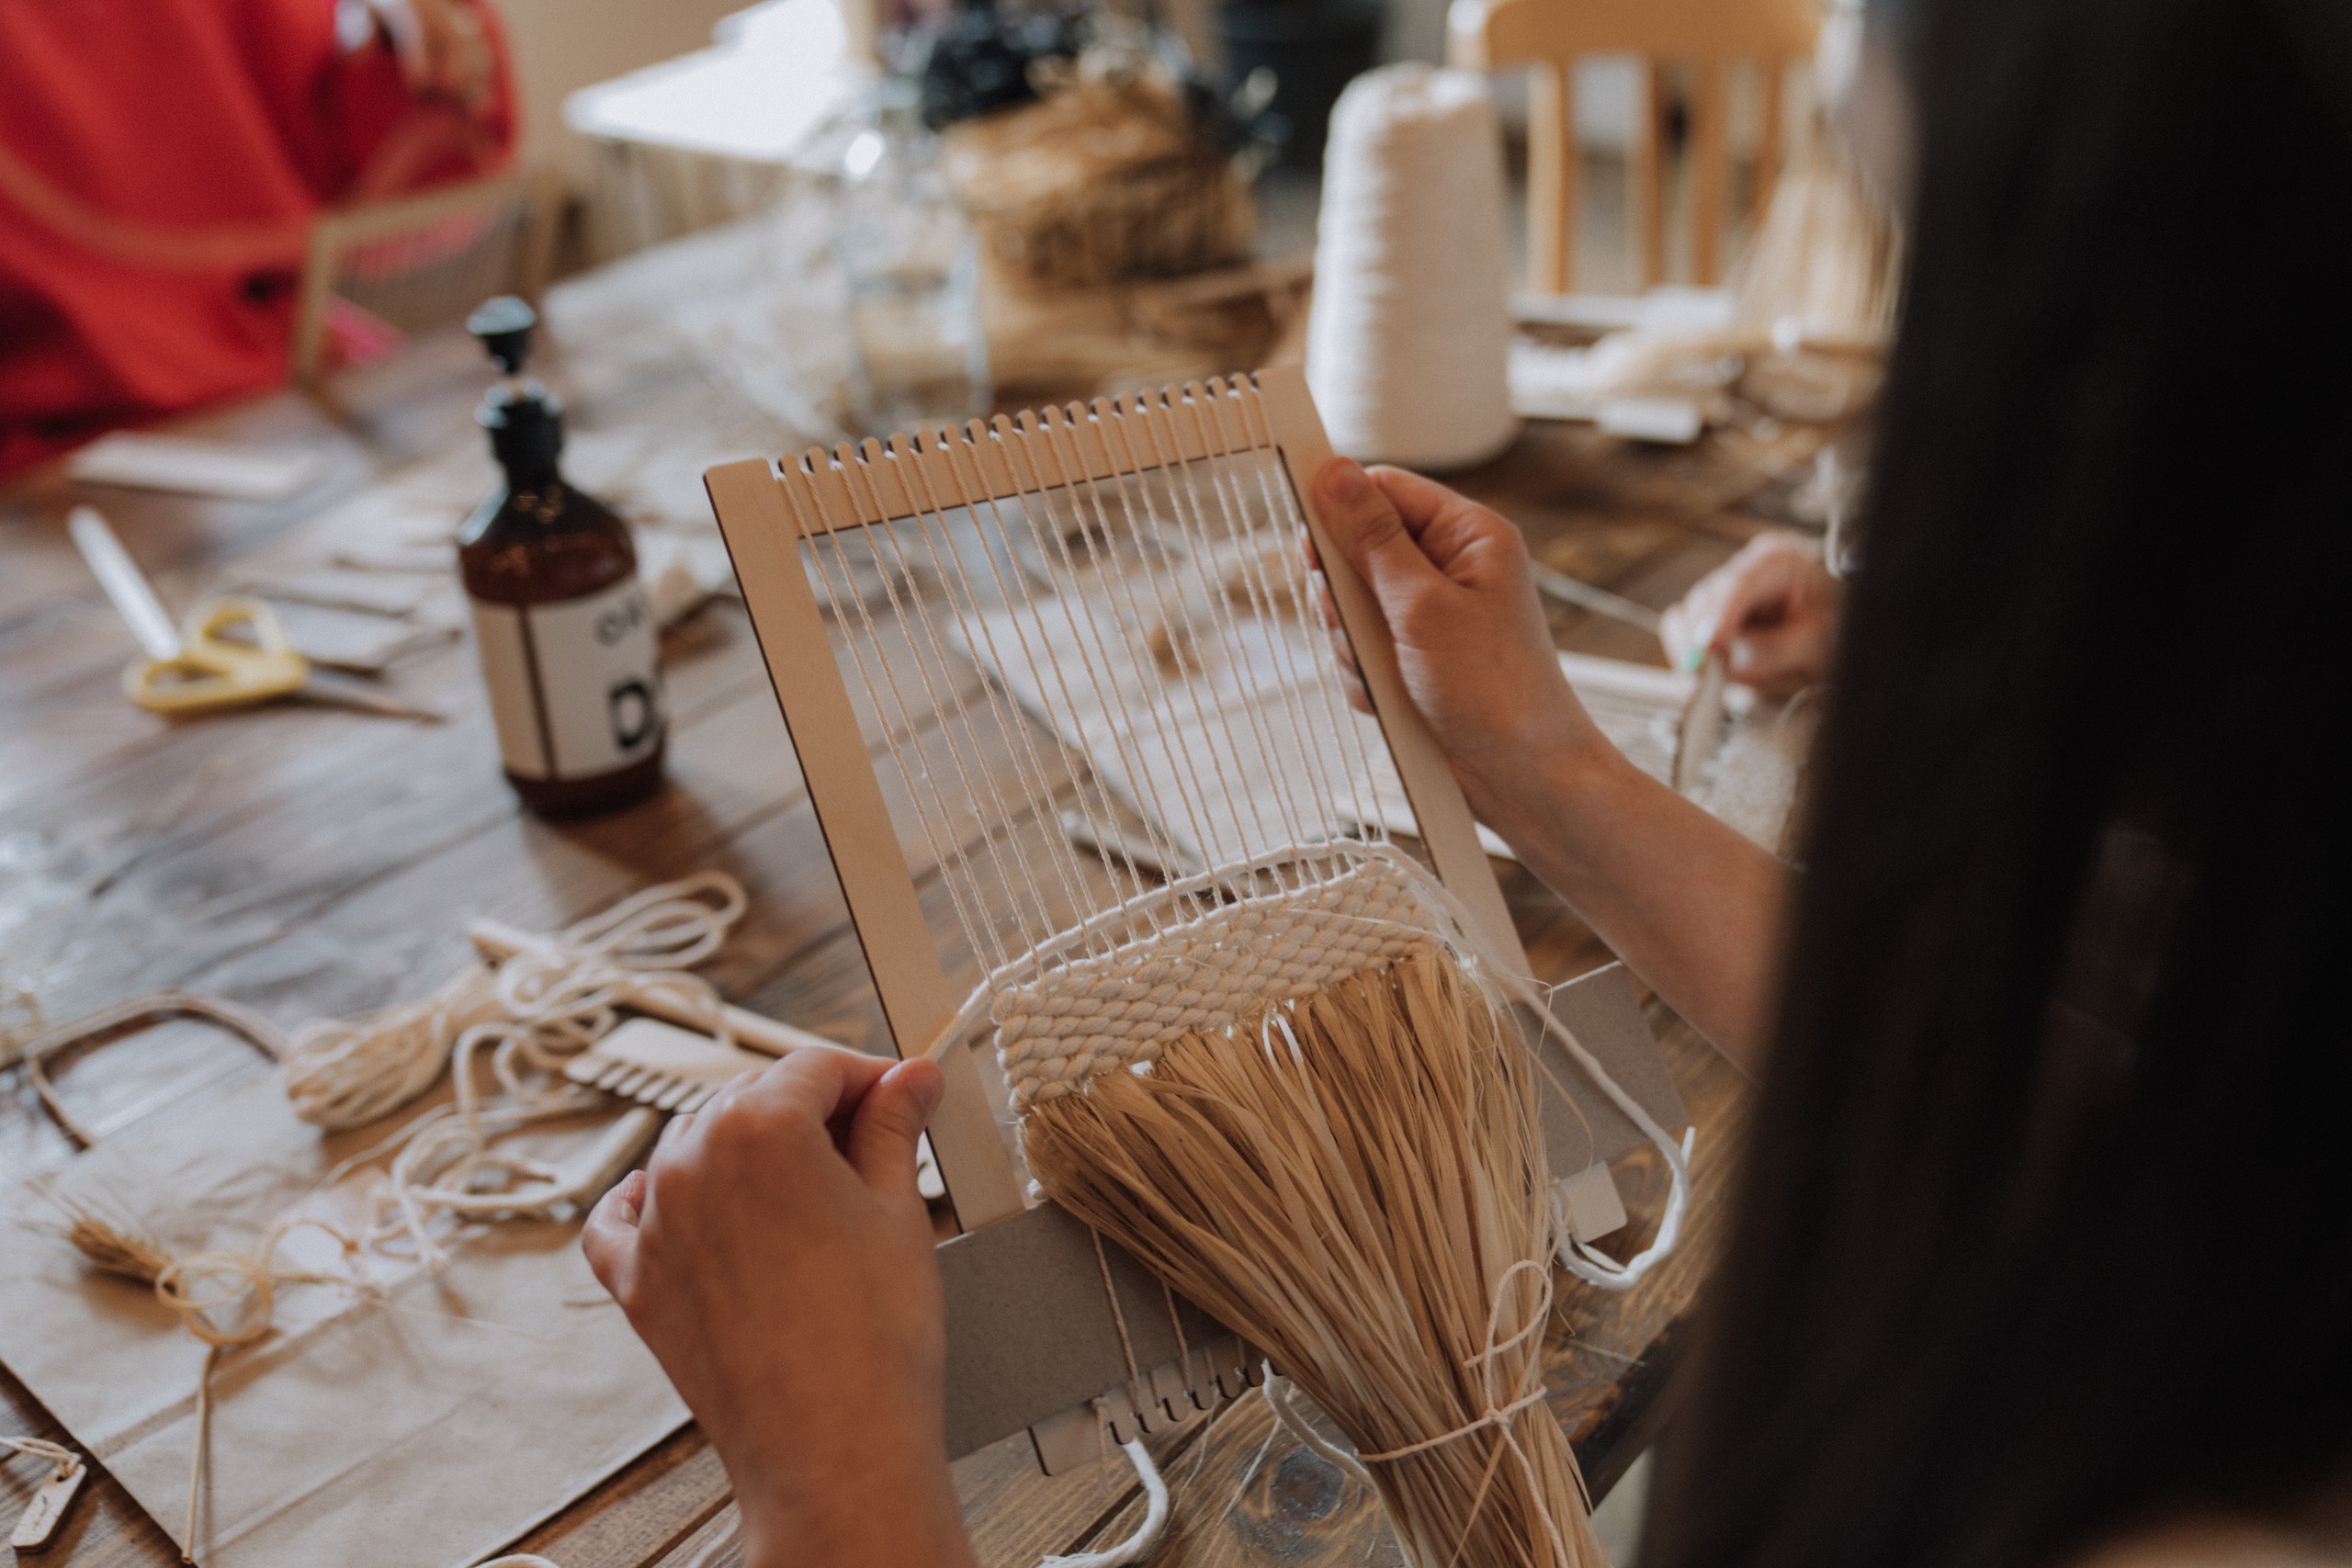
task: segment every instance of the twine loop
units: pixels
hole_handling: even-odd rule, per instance
[[[175,1257],[157,1271],[153,1282],[157,1299],[175,1314],[191,1335],[213,1349],[233,1348],[259,1341],[272,1329],[277,1289],[284,1284],[357,1284],[356,1276],[281,1268],[277,1261],[277,1247],[287,1235],[300,1229],[314,1229],[333,1238],[346,1258],[358,1250],[357,1241],[323,1221],[303,1218],[280,1223],[249,1251],[209,1249]]]
[[[337,1131],[374,1122],[425,1092],[451,1059],[487,1044],[494,1076],[507,1093],[527,1095],[526,1075],[560,1073],[563,1062],[611,1030],[625,1007],[682,1014],[705,1032],[729,1043],[722,1002],[709,984],[684,971],[718,952],[749,904],[741,884],[723,872],[711,870],[642,890],[603,912],[521,948],[492,969],[471,964],[430,998],[344,1020],[313,1024],[300,1032],[286,1054],[284,1081],[298,1117]],[[461,1100],[470,1095],[470,1079],[461,1062],[458,1079]]]
[[[65,1446],[47,1439],[0,1436],[0,1448],[13,1450],[29,1457],[44,1460],[56,1465],[61,1474],[67,1473],[78,1469],[83,1461],[80,1457]]]
[[[1464,1371],[1481,1370],[1487,1406],[1483,1414],[1449,1431],[1429,1438],[1378,1452],[1358,1454],[1363,1464],[1392,1462],[1470,1436],[1491,1427],[1503,1429],[1511,1450],[1519,1451],[1517,1440],[1509,1434],[1509,1426],[1519,1415],[1545,1402],[1550,1393],[1543,1382],[1540,1354],[1528,1356],[1521,1381],[1521,1392],[1505,1403],[1497,1381],[1501,1359],[1541,1332],[1549,1318],[1555,1291],[1546,1263],[1524,1258],[1505,1270],[1496,1286],[1485,1345],[1479,1353],[1464,1361]],[[1506,1294],[1514,1277],[1532,1270],[1539,1280],[1536,1300],[1526,1322],[1510,1337],[1498,1338]]]

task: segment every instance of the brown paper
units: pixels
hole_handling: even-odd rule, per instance
[[[214,1373],[210,1463],[194,1556],[208,1568],[461,1568],[498,1551],[683,1424],[688,1415],[656,1363],[594,1280],[578,1248],[578,1223],[516,1219],[463,1232],[438,1279],[401,1259],[368,1258],[376,1292],[307,1283],[277,1289],[272,1334],[252,1347],[225,1353]],[[183,1536],[202,1346],[144,1285],[93,1272],[63,1240],[41,1228],[55,1219],[37,1180],[0,1196],[0,1359],[174,1539]],[[383,1135],[381,1127],[331,1139],[295,1119],[272,1077],[196,1107],[159,1127],[94,1148],[49,1179],[57,1189],[143,1221],[171,1252],[249,1249],[280,1216],[348,1208],[313,1194],[334,1162]],[[335,1243],[313,1230],[289,1233],[278,1256],[288,1269],[336,1269]],[[587,1145],[601,1122],[543,1134],[540,1158]]]

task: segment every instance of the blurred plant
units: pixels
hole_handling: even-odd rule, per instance
[[[1272,72],[1261,65],[1235,82],[1221,81],[1195,62],[1179,35],[1158,21],[1157,6],[1147,0],[1142,18],[1117,16],[1097,6],[1002,10],[996,0],[969,0],[954,17],[899,34],[885,50],[896,72],[919,83],[924,119],[934,130],[1033,101],[1075,82],[1121,82],[1155,75],[1178,85],[1196,130],[1215,146],[1248,157],[1251,172],[1271,160],[1290,135],[1290,121],[1270,110],[1278,86]]]

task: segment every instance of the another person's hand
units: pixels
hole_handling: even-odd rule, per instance
[[[1842,587],[1809,542],[1784,533],[1765,533],[1750,540],[1738,553],[1696,585],[1662,617],[1661,637],[1676,669],[1693,668],[1705,651],[1723,657],[1730,677],[1773,699],[1784,699],[1826,678],[1834,651]]]
[[[843,1051],[806,1049],[729,1088],[702,1111],[672,1122],[645,1172],[633,1172],[595,1207],[582,1241],[591,1265],[669,1375],[724,1462],[742,1511],[747,1568],[820,1562],[830,1568],[967,1568],[971,1562],[944,1451],[944,1305],[928,1217],[916,1188],[916,1142],[944,1089],[937,1066],[925,1060],[889,1063]]]
[[[1532,577],[1524,539],[1509,521],[1436,482],[1394,468],[1363,468],[1345,458],[1333,458],[1314,478],[1317,512],[1335,544],[1377,600],[1394,638],[1405,685],[1450,758],[1476,812],[1509,839],[1528,778],[1550,762],[1610,750],[1563,675]],[[1325,591],[1321,607],[1352,682],[1354,667]]]
[[[470,0],[370,0],[392,41],[407,88],[420,98],[439,98],[454,102],[469,112],[480,109],[489,99],[497,63],[484,23]]]

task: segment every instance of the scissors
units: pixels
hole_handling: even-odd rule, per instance
[[[177,628],[111,528],[94,508],[77,505],[69,515],[69,532],[107,595],[146,654],[125,667],[122,682],[125,696],[141,707],[165,716],[189,716],[249,705],[284,697],[339,705],[395,716],[439,723],[445,716],[430,709],[406,705],[350,678],[319,670],[293,648],[276,612],[260,600],[234,597],[214,599],[198,605]]]

